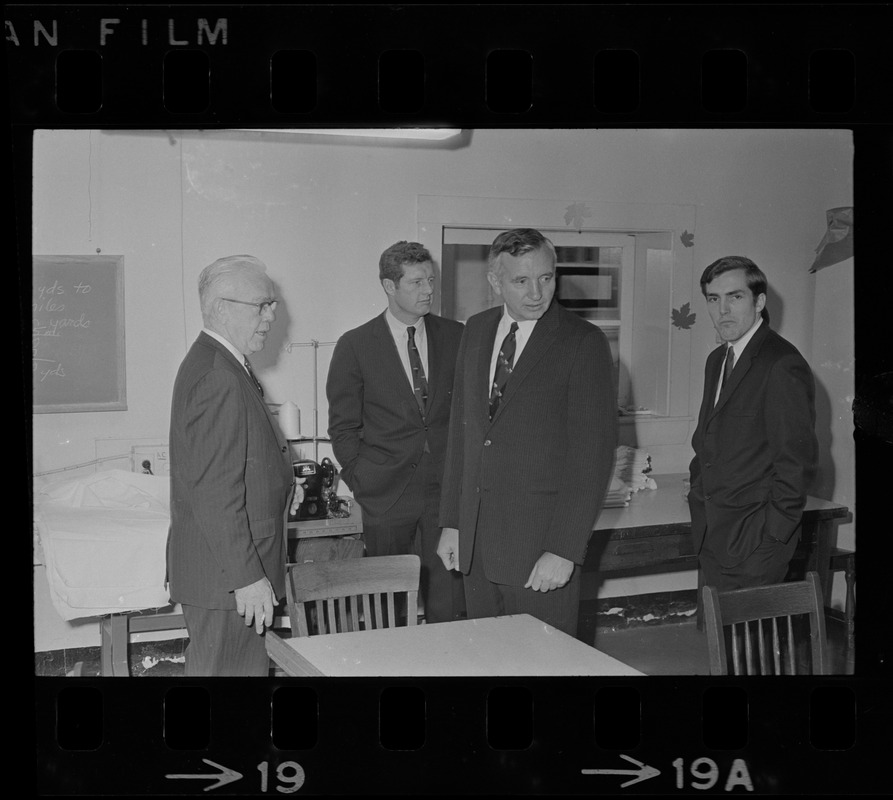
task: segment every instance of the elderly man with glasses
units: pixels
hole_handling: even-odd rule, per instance
[[[174,384],[170,431],[171,477],[171,521],[167,551],[168,584],[172,601],[181,603],[189,637],[185,674],[189,676],[268,676],[269,662],[262,634],[273,622],[275,605],[284,595],[286,547],[284,515],[295,481],[288,449],[264,401],[262,389],[246,357],[263,349],[274,319],[277,302],[263,263],[252,256],[231,256],[217,260],[202,271],[198,288],[204,326],[182,363]],[[292,511],[304,497],[299,485],[292,496]]]

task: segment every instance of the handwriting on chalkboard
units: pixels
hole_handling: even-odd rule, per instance
[[[43,337],[61,337],[63,330],[71,328],[90,328],[91,322],[84,311],[76,318],[64,316],[66,309],[65,295],[68,290],[57,280],[50,286],[35,287],[36,301],[32,305],[33,350],[32,355],[34,371],[38,380],[42,382],[51,377],[65,378],[64,364],[51,357],[41,357],[40,344]],[[92,286],[79,281],[69,290],[74,296],[91,293]]]
[[[32,301],[32,365],[35,411],[114,410],[126,408],[124,397],[123,326],[123,258],[118,256],[35,256]]]

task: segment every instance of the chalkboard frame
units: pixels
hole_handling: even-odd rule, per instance
[[[114,271],[113,325],[114,335],[114,363],[105,365],[113,370],[112,396],[65,402],[41,402],[37,391],[32,394],[32,409],[34,414],[127,410],[124,310],[124,255],[88,255],[32,255],[32,274],[33,286],[40,285],[43,275],[49,272],[72,269],[78,267],[86,267],[90,270],[105,269]]]

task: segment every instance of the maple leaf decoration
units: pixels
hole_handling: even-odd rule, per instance
[[[578,228],[582,228],[583,220],[592,216],[592,211],[587,207],[585,203],[575,203],[568,206],[565,211],[564,218],[566,225],[573,225]]]
[[[693,247],[694,234],[684,230],[680,236],[680,239],[684,247]]]
[[[696,314],[690,312],[690,303],[685,303],[678,309],[673,309],[671,319],[674,326],[680,329],[690,329],[696,320]]]

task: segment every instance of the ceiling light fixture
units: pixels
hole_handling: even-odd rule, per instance
[[[277,133],[338,136],[350,136],[364,138],[385,138],[411,140],[444,141],[461,133],[461,129],[449,128],[431,128],[355,129],[349,128],[327,129],[317,128],[309,129],[281,128],[279,129],[237,129],[240,130],[267,133]]]

